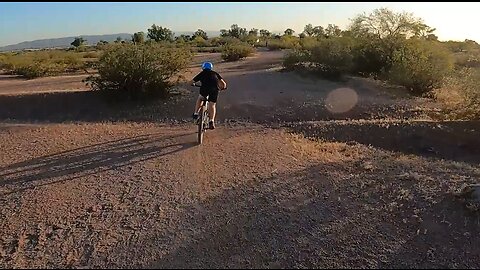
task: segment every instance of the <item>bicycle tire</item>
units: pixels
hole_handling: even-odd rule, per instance
[[[203,143],[204,133],[204,115],[205,107],[202,103],[201,112],[199,116],[198,123],[198,143],[201,144]]]

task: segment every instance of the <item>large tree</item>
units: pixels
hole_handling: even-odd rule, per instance
[[[174,35],[172,31],[170,29],[155,25],[154,23],[150,29],[148,29],[148,38],[149,38],[158,42],[161,41],[173,41],[174,37]]]
[[[349,30],[356,36],[363,36],[367,35],[381,39],[385,39],[401,37],[408,38],[414,36],[427,36],[436,30],[425,24],[421,18],[414,17],[413,13],[404,12],[396,13],[386,8],[379,8],[381,9],[376,9],[368,15],[364,14],[357,15],[353,20]]]
[[[341,36],[342,32],[340,28],[337,25],[333,24],[328,24],[327,29],[326,27],[325,32],[326,36],[331,37],[337,37]]]

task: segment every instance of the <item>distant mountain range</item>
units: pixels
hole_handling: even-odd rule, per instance
[[[71,42],[77,37],[81,37],[86,40],[87,45],[94,45],[103,40],[110,42],[116,41],[117,37],[121,37],[122,40],[127,39],[131,39],[132,34],[124,33],[120,33],[118,34],[94,35],[85,35],[48,39],[43,39],[31,41],[27,41],[16,44],[0,47],[0,51],[14,51],[28,49],[60,48],[66,48],[70,47]],[[220,32],[218,31],[206,31],[207,35],[211,37],[219,36]],[[175,35],[182,35],[180,34],[192,35],[195,31],[183,31],[181,32],[175,32]]]

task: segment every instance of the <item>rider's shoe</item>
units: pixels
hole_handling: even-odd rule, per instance
[[[209,129],[211,130],[215,129],[215,126],[213,121],[210,121],[209,124]]]
[[[199,115],[194,113],[195,114],[192,114],[193,121],[194,119],[195,121],[198,120],[199,116]]]

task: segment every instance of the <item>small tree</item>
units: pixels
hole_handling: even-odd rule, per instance
[[[77,48],[85,44],[86,42],[86,40],[81,37],[76,37],[72,43],[70,44],[73,46]]]
[[[198,29],[193,35],[193,40],[196,37],[200,37],[204,40],[207,40],[208,38],[207,34],[204,30],[200,29]]]
[[[122,39],[119,35],[114,42],[115,43],[121,43],[122,41]]]
[[[104,40],[99,40],[101,41],[97,42],[96,47],[99,51],[100,50],[104,49],[107,44],[108,44],[108,42]]]
[[[252,36],[257,37],[259,32],[259,30],[255,28],[252,28],[248,33],[249,36]]]
[[[225,37],[229,36],[229,34],[227,30],[225,29],[221,29],[220,31],[220,35],[221,37]]]
[[[156,26],[154,23],[149,30],[148,28],[148,38],[149,38],[156,41],[156,42],[163,41],[173,41],[174,39],[174,35],[172,31],[170,29],[159,26]]]
[[[135,44],[140,44],[144,43],[145,39],[145,35],[144,32],[136,32],[138,33],[134,33],[134,35],[132,37],[132,42]]]
[[[247,31],[246,28],[240,28],[237,24],[233,24],[229,30],[227,31],[223,31],[223,36],[228,36],[240,39],[246,36],[247,35]],[[223,29],[224,30],[223,28],[221,31],[221,33]]]
[[[192,38],[190,35],[181,34],[180,36],[175,37],[175,41],[180,43],[184,43],[189,41],[193,39]]]
[[[316,37],[324,37],[325,35],[325,31],[323,27],[321,26],[315,26],[313,29],[313,35]]]
[[[313,36],[314,33],[312,24],[307,24],[304,28],[304,32],[303,32],[305,35],[311,37],[309,36]]]
[[[259,32],[261,37],[266,38],[271,36],[271,32],[267,30],[263,29],[262,28]]]
[[[312,24],[309,24],[304,27],[304,31],[303,33],[307,36],[311,37],[312,36],[319,37],[323,37],[325,34],[325,32],[322,26],[317,26],[313,27]]]
[[[284,33],[286,36],[292,36],[295,32],[295,31],[289,28],[285,30]]]

